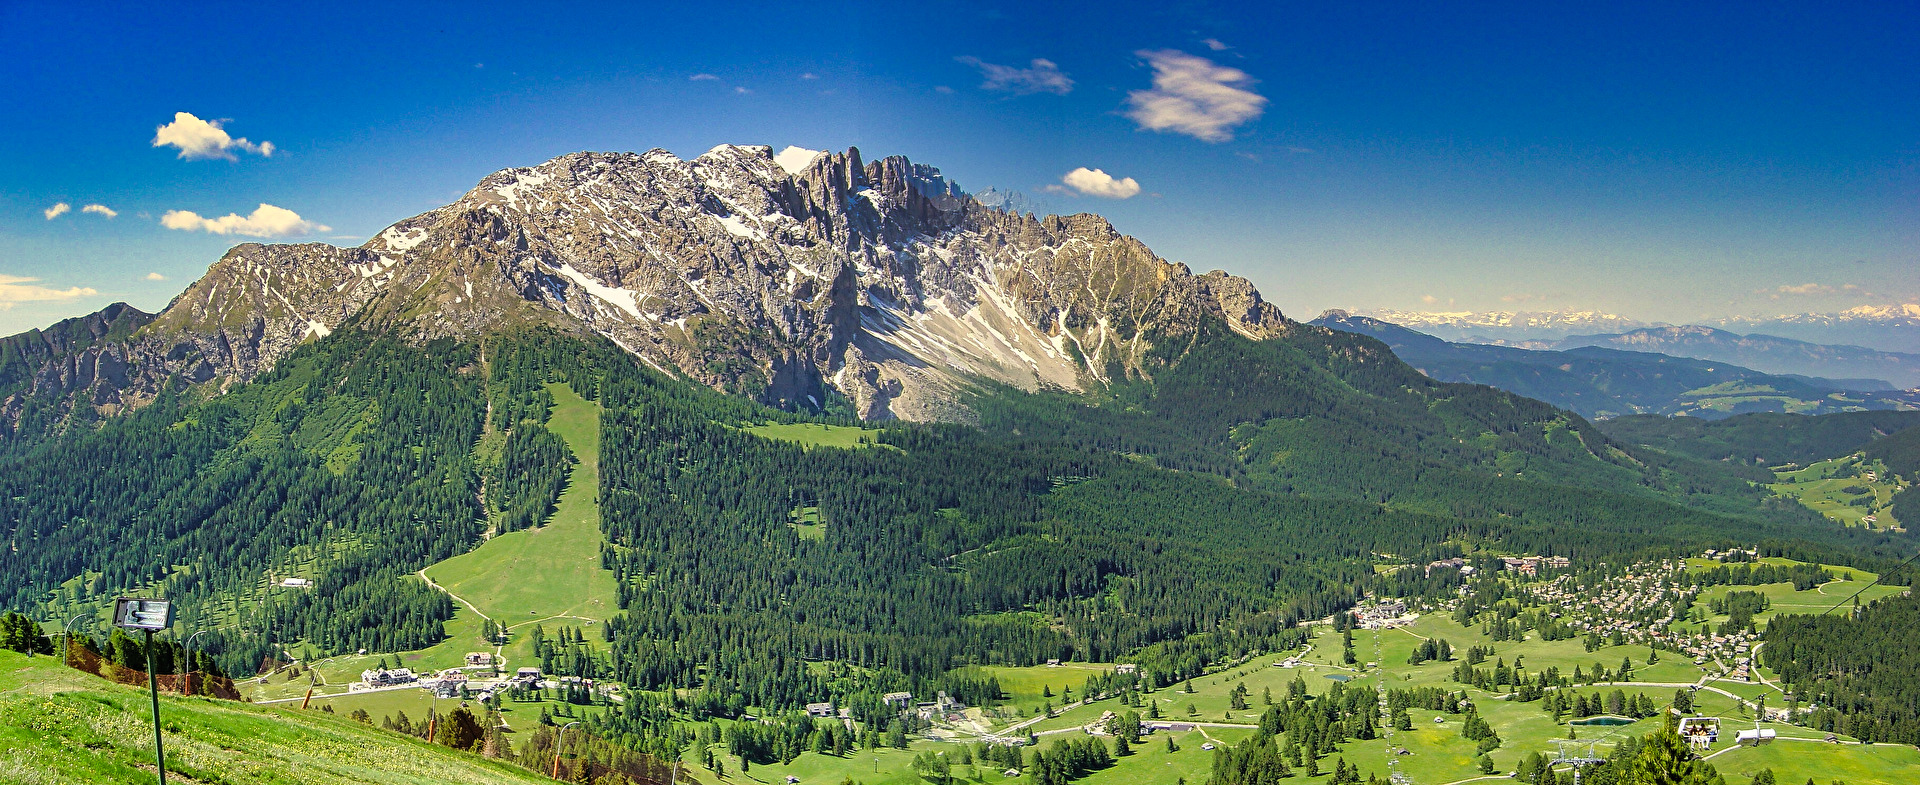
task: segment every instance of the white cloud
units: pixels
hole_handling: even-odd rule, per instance
[[[167,280],[165,276],[157,272],[149,272],[144,277],[145,280],[152,281],[162,281]]]
[[[95,203],[86,205],[80,210],[84,213],[97,214],[109,219],[117,217],[118,212],[103,205]]]
[[[1422,295],[1420,299],[1423,304],[1432,305],[1439,303],[1439,298],[1430,294]]]
[[[719,77],[709,73],[697,73],[689,77],[689,81],[718,81]]]
[[[177,112],[173,122],[157,127],[152,147],[173,146],[179,150],[178,157],[190,160],[220,158],[231,160],[237,159],[231,150],[236,149],[269,158],[276,149],[272,142],[253,143],[245,138],[234,138],[221,128],[221,120],[206,121],[186,112]]]
[[[988,63],[971,56],[962,56],[955,59],[979,70],[985,78],[980,87],[987,90],[1023,95],[1042,93],[1065,95],[1072,91],[1074,81],[1062,72],[1055,63],[1045,59],[1036,58],[1030,62],[1030,67],[1024,68]]]
[[[935,92],[942,94],[951,94],[955,92],[950,86],[940,85],[933,88]]]
[[[1201,43],[1206,44],[1211,51],[1224,51],[1232,47],[1215,38],[1202,39]]]
[[[1221,142],[1233,139],[1232,129],[1263,114],[1267,99],[1249,89],[1256,81],[1241,70],[1219,65],[1210,60],[1175,50],[1138,51],[1154,69],[1153,89],[1129,92],[1127,116],[1137,122],[1141,129],[1185,134],[1209,142]]]
[[[1131,177],[1117,179],[1102,170],[1079,167],[1063,176],[1062,183],[1081,194],[1105,198],[1124,199],[1137,195],[1141,189],[1138,183]]]
[[[753,91],[745,87],[739,86],[735,86],[734,91],[738,94],[749,94]]]
[[[820,78],[817,75],[811,72],[806,72],[801,74],[799,78],[803,80],[816,80]]]
[[[71,211],[71,205],[64,202],[59,202],[43,211],[46,220],[52,220]]]
[[[1559,294],[1535,293],[1517,293],[1504,295],[1500,297],[1503,302],[1521,304],[1548,300],[1563,296]]]
[[[63,301],[98,295],[98,291],[90,287],[73,287],[63,290],[53,289],[42,286],[33,285],[40,279],[0,274],[0,310],[8,310],[20,302]]]
[[[1809,282],[1795,285],[1782,285],[1772,289],[1761,289],[1756,293],[1768,295],[1770,299],[1778,300],[1784,297],[1818,297],[1862,293],[1862,287],[1856,284],[1845,284],[1837,286]]]
[[[159,222],[166,228],[189,231],[202,231],[221,235],[234,234],[255,237],[276,237],[328,231],[330,227],[306,220],[291,210],[262,203],[249,215],[244,217],[231,213],[221,218],[204,218],[191,211],[173,210],[164,214]]]

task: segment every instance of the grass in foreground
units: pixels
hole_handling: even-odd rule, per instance
[[[161,697],[170,782],[220,782],[235,785],[301,783],[393,783],[417,785],[551,782],[532,772],[366,726],[345,717],[310,711],[268,708],[207,699]],[[0,651],[0,781],[28,783],[139,783],[155,781],[148,697],[143,690],[117,685],[61,666],[57,660]]]

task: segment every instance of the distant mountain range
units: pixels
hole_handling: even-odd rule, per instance
[[[1557,340],[1580,335],[1618,334],[1645,328],[1674,326],[1666,323],[1644,321],[1597,311],[1487,312],[1427,312],[1386,309],[1362,309],[1355,313],[1418,330],[1450,341],[1512,345],[1527,341]],[[1735,317],[1698,323],[1747,336],[1758,334],[1820,344],[1863,347],[1885,352],[1920,353],[1920,303],[1883,306],[1863,306],[1837,313],[1811,313],[1758,317]]]
[[[1851,389],[1874,389],[1868,380],[1882,380],[1903,389],[1920,386],[1920,354],[1882,351],[1861,346],[1821,344],[1764,334],[1743,335],[1706,326],[1650,327],[1612,335],[1573,336],[1554,343],[1550,348],[1559,349],[1593,346],[1651,352],[1741,364],[1770,373],[1828,377]]]
[[[1554,340],[1577,334],[1617,333],[1656,325],[1614,314],[1592,311],[1490,312],[1429,312],[1374,309],[1352,312],[1361,316],[1410,328],[1447,341],[1503,345],[1519,341]]]
[[[1920,402],[1920,393],[1895,390],[1884,382],[1868,379],[1836,380],[1799,375],[1769,373],[1729,362],[1694,358],[1649,350],[1653,337],[1666,331],[1726,333],[1708,328],[1647,328],[1619,336],[1576,337],[1557,342],[1528,342],[1534,348],[1451,342],[1381,320],[1330,310],[1311,324],[1371,336],[1388,344],[1399,357],[1437,380],[1484,384],[1554,404],[1594,419],[1636,414],[1689,415],[1712,419],[1748,412],[1834,413],[1848,411],[1915,408]]]
[[[1515,313],[1429,313],[1389,310],[1360,311],[1359,315],[1413,329],[1447,341],[1544,350],[1599,346],[1734,363],[1770,374],[1815,376],[1838,381],[1849,389],[1878,390],[1878,382],[1905,389],[1920,385],[1920,305],[1856,308],[1839,314],[1801,314],[1762,319],[1725,319],[1713,324],[1680,326],[1642,322],[1617,315],[1586,311]]]
[[[1757,333],[1825,344],[1855,345],[1892,352],[1920,353],[1920,304],[1908,303],[1885,306],[1863,306],[1832,314],[1807,313],[1766,318],[1734,318],[1709,322],[1708,324],[1744,333]]]

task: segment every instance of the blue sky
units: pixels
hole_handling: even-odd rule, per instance
[[[12,333],[123,300],[155,311],[237,241],[318,241],[355,245],[395,221],[448,202],[489,172],[579,150],[667,149],[688,158],[721,143],[861,149],[869,158],[899,153],[940,167],[965,187],[1021,190],[1058,212],[1098,211],[1172,260],[1244,274],[1296,319],[1330,307],[1465,310],[1599,309],[1669,322],[1920,300],[1920,12],[1909,4],[1668,6],[1542,10],[1541,5],[1184,3],[650,4],[524,8],[483,4],[334,6],[0,3],[0,333]]]

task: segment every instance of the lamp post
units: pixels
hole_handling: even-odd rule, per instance
[[[193,642],[201,635],[206,634],[207,630],[199,630],[190,636],[185,647],[187,657],[186,690],[188,695],[194,695],[193,678],[195,668]]]
[[[63,631],[65,635],[65,646],[63,652],[63,665],[71,667],[70,657],[71,645],[71,626],[89,614],[82,613],[75,616],[66,623],[63,627]]]
[[[433,743],[437,726],[438,712],[437,714],[438,685],[433,689],[429,689],[431,700],[429,718],[426,740]]]
[[[565,730],[576,725],[580,724],[578,720],[567,724],[561,727],[556,736],[556,747],[550,775],[552,779],[559,779],[559,768],[562,751]]]

